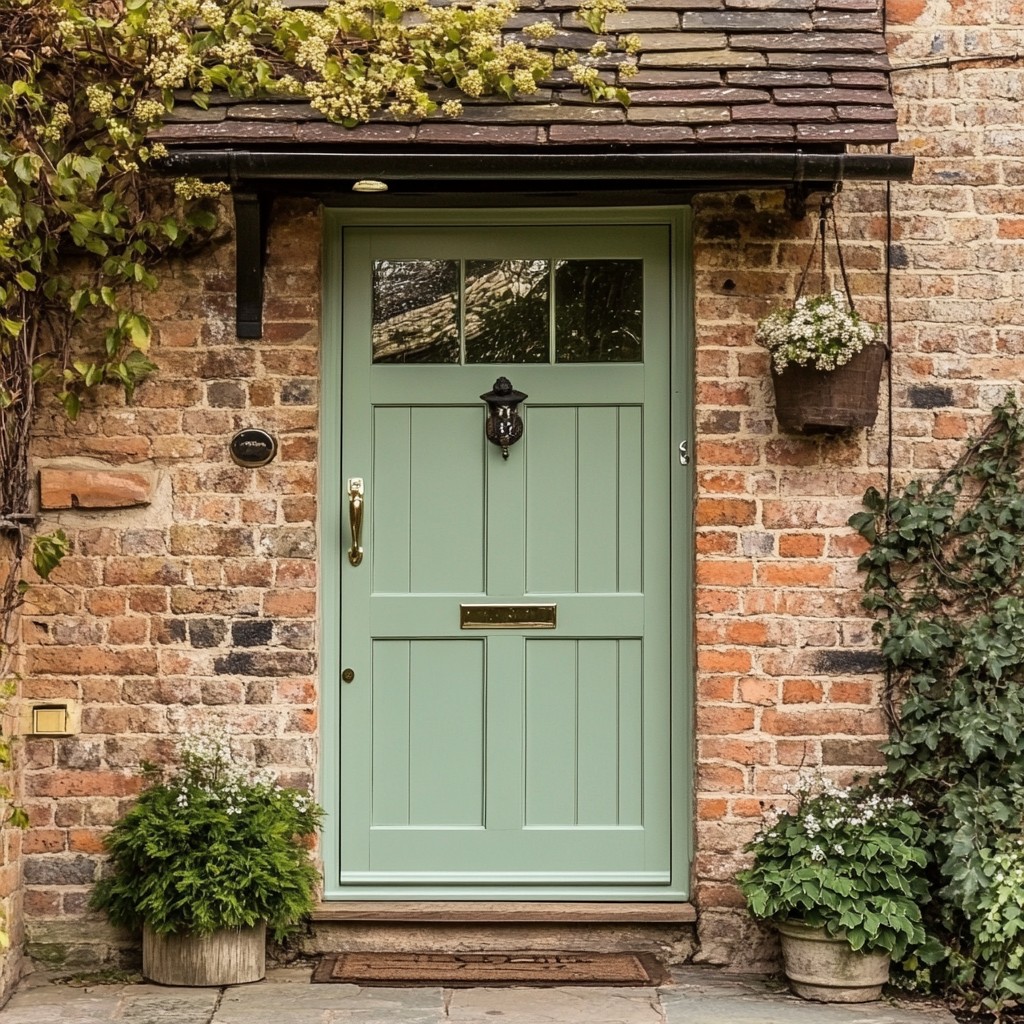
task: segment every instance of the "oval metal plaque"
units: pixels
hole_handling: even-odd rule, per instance
[[[259,428],[248,428],[239,431],[232,437],[229,448],[232,459],[238,465],[250,468],[255,468],[268,464],[275,456],[277,452],[277,442],[271,434]]]

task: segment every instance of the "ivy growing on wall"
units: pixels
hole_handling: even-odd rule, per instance
[[[927,844],[934,859],[932,898],[925,914],[934,939],[909,966],[922,981],[948,985],[971,1001],[997,1012],[1024,995],[1024,764],[1024,504],[1024,414],[1012,394],[1007,396],[980,437],[970,442],[956,464],[934,482],[913,481],[887,501],[874,488],[865,495],[866,510],[849,521],[872,546],[861,558],[868,608],[883,613],[876,625],[890,675],[893,736],[886,750],[889,776],[915,799],[927,819]]]
[[[40,387],[57,398],[70,420],[77,418],[84,396],[110,384],[129,400],[136,386],[155,368],[149,358],[151,325],[141,310],[141,295],[158,286],[159,265],[169,255],[186,255],[209,239],[217,226],[219,186],[190,179],[168,180],[158,173],[165,149],[151,139],[179,102],[205,107],[216,92],[242,98],[277,97],[305,101],[329,120],[350,127],[377,115],[403,117],[460,116],[460,99],[435,100],[440,85],[472,98],[493,92],[512,98],[534,92],[559,67],[594,101],[627,102],[626,92],[613,80],[636,72],[637,37],[596,39],[589,51],[554,51],[536,45],[556,32],[541,14],[514,39],[502,33],[519,10],[516,0],[478,0],[470,4],[434,4],[427,0],[335,0],[313,11],[288,7],[278,0],[0,0],[0,569],[0,680],[11,677],[12,627],[26,587],[21,567],[27,556],[40,576],[47,577],[69,548],[63,532],[33,536],[29,452],[34,406]],[[622,0],[582,0],[578,14],[594,34],[603,32],[607,13],[626,9]],[[8,752],[0,739],[0,769]]]

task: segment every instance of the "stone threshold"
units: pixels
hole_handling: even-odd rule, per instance
[[[684,902],[513,902],[491,901],[321,901],[311,914],[312,920],[318,922],[362,921],[366,922],[505,923],[691,923],[696,922],[696,910],[692,904]]]

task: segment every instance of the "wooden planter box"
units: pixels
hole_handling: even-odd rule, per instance
[[[149,980],[164,985],[197,987],[242,984],[261,980],[265,975],[266,925],[262,924],[250,929],[227,929],[200,936],[185,934],[157,934],[145,926],[143,934],[143,976]]]
[[[776,402],[776,417],[782,430],[804,434],[823,433],[838,433],[847,429],[873,426],[877,417],[880,375],[887,355],[885,346],[877,343],[868,346],[843,365],[832,371],[824,371],[797,365],[789,365],[782,374],[771,368]]]

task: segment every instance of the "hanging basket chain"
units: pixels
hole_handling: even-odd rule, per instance
[[[803,295],[807,277],[816,255],[820,255],[820,266],[821,288],[824,293],[828,285],[827,254],[827,223],[831,220],[841,278],[851,312],[855,308],[838,230],[834,207],[834,193],[829,193],[822,197],[819,212],[818,224],[813,245],[800,278],[795,298],[799,299]]]

